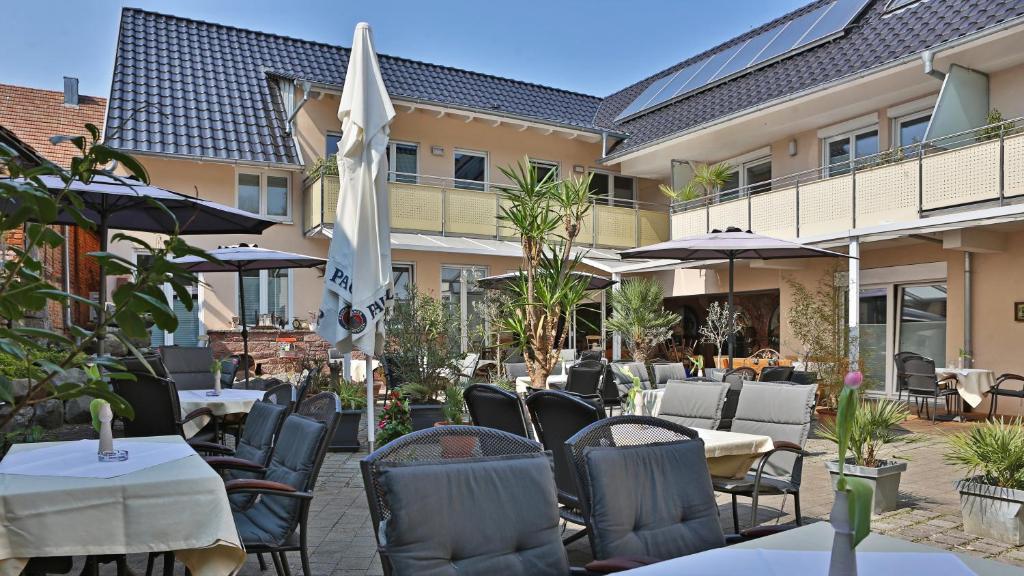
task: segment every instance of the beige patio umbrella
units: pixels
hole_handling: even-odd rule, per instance
[[[358,348],[368,356],[366,369],[368,441],[372,450],[375,439],[372,358],[383,353],[385,312],[392,304],[390,235],[386,153],[390,125],[395,113],[382,79],[369,25],[360,22],[356,27],[338,113],[343,135],[338,145],[338,158],[341,193],[337,207],[325,276],[325,283],[317,332],[344,354]]]

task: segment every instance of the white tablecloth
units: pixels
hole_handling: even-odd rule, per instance
[[[100,462],[97,456],[99,440],[83,440],[72,442],[55,442],[35,450],[22,450],[8,454],[0,464],[0,474],[14,474],[26,476],[53,476],[87,478],[114,478],[197,454],[189,445],[182,443],[154,442],[146,439],[128,438],[114,440],[114,449],[128,451],[128,459],[115,462]]]
[[[560,389],[564,389],[568,376],[563,374],[564,375],[552,375],[547,377],[547,384],[549,388]],[[527,392],[527,387],[531,385],[531,381],[529,377],[516,377],[516,389],[518,393],[523,394]]]
[[[995,374],[990,370],[974,368],[964,369],[942,368],[936,367],[936,374],[941,378],[947,375],[952,375],[956,377],[958,394],[972,407],[976,407],[980,405],[985,394],[995,386]]]
[[[0,576],[15,576],[21,572],[29,558],[51,556],[76,556],[174,551],[195,576],[226,576],[237,571],[246,558],[237,535],[223,481],[199,456],[189,456],[112,478],[77,478],[64,476],[0,474]],[[60,443],[16,444],[7,456],[46,449]],[[148,437],[146,441],[185,445],[180,436]],[[74,443],[94,457],[96,448],[87,443]]]
[[[223,388],[219,396],[207,396],[208,390],[183,390],[178,392],[179,401],[183,417],[194,410],[203,407],[209,407],[217,417],[235,413],[248,413],[254,403],[262,399],[265,391]],[[184,431],[187,438],[191,438],[208,422],[208,418],[198,418],[185,424]]]

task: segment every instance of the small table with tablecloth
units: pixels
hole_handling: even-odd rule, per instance
[[[550,389],[564,389],[567,382],[568,376],[564,374],[559,375],[551,375],[547,377],[547,384]],[[517,393],[524,394],[527,392],[527,387],[531,385],[531,379],[527,376],[516,377],[516,387]]]
[[[177,435],[114,440],[114,448],[128,450],[128,459],[122,462],[98,462],[96,440],[16,444],[0,464],[0,520],[4,529],[0,538],[0,576],[17,576],[32,557],[101,555],[173,551],[195,576],[226,576],[238,571],[246,557],[238,537],[222,478]]]
[[[936,367],[936,375],[941,380],[945,378],[955,378],[958,392],[965,402],[973,408],[979,407],[985,394],[995,386],[995,375],[991,370],[972,368],[942,368]]]
[[[215,416],[223,416],[236,413],[249,413],[254,403],[263,398],[265,391],[223,388],[220,395],[213,396],[208,395],[209,390],[182,390],[178,392],[179,402],[183,417],[190,412],[199,408],[209,407]],[[191,438],[209,421],[208,417],[201,417],[185,423],[184,428],[185,438]]]

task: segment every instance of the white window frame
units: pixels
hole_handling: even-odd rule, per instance
[[[555,161],[550,161],[531,157],[529,159],[530,165],[536,168],[539,167],[544,167],[553,169],[555,174],[555,180],[561,177],[561,166],[559,162]]]
[[[327,149],[327,142],[328,138],[332,137],[336,137],[340,140],[343,135],[341,131],[329,130],[325,132],[324,149],[324,158],[330,155]],[[333,152],[336,154],[338,152]]]
[[[452,177],[453,187],[457,187],[456,182],[472,182],[468,180],[457,180],[455,176],[455,155],[459,154],[483,157],[485,162],[484,167],[484,172],[483,191],[489,191],[490,185],[490,165],[488,152],[463,148],[454,148],[452,156]],[[473,190],[471,187],[467,189]]]
[[[408,267],[410,276],[410,287],[413,288],[415,287],[416,275],[416,266],[415,262],[403,261],[392,261],[392,269],[396,267]],[[397,301],[397,292],[395,295]],[[392,270],[392,275],[395,273]]]
[[[260,176],[259,211],[257,215],[265,218],[274,220],[280,223],[287,224],[293,223],[293,182],[292,173],[286,171],[272,170],[258,168],[236,167],[234,185],[234,206],[239,209],[239,185],[238,180],[240,175],[244,174]],[[267,214],[267,198],[268,188],[267,183],[268,177],[281,177],[286,178],[288,182],[286,204],[286,215],[282,216]]]
[[[459,317],[460,339],[462,352],[467,352],[469,348],[468,319],[468,296],[466,291],[462,290],[459,294],[460,318]],[[482,277],[488,276],[490,272],[490,267],[486,265],[466,264],[449,264],[441,263],[439,271],[439,277],[438,294],[440,295],[444,292],[443,287],[443,268],[456,268],[461,270],[460,274],[468,270],[482,270]],[[489,332],[490,327],[486,316],[484,319],[484,328],[485,332]]]
[[[416,142],[392,140],[388,144],[389,171],[388,178],[391,182],[396,181],[395,165],[393,163],[397,153],[396,149],[397,145],[410,146],[416,148],[416,172],[413,175],[414,182],[402,182],[405,183],[420,184],[420,171],[421,160],[420,156],[421,148],[420,144]],[[404,172],[402,176],[408,176]],[[454,156],[453,158],[453,166],[454,164]]]
[[[197,309],[198,335],[201,342],[206,334],[207,330],[204,311],[205,308],[204,273],[197,273],[197,282],[193,293],[196,300],[195,305]],[[167,303],[173,311],[173,299],[175,295],[169,283],[165,283],[160,287],[165,297]],[[164,330],[164,345],[174,345],[174,333]],[[138,256],[149,255],[148,251],[134,250],[132,253],[132,259],[135,265],[138,266]]]
[[[269,270],[259,270],[259,276],[258,315],[269,314]],[[289,320],[286,324],[285,331],[292,331],[292,326],[291,319],[295,318],[294,309],[294,269],[285,269],[287,277],[288,292],[285,311],[285,317]],[[235,311],[235,315],[241,319],[243,312],[239,307],[239,303],[242,286],[241,285],[241,278],[238,274],[234,274],[235,282],[235,300],[233,306]]]
[[[726,192],[737,191],[737,195],[727,200],[728,201],[747,197],[750,191],[746,187],[750,185],[747,178],[747,169],[750,167],[765,164],[772,165],[772,157],[769,155],[750,160],[735,163],[727,162],[736,169],[732,172],[738,172],[738,188],[729,190],[721,190],[715,198],[715,203],[721,202],[721,194]],[[763,191],[765,192],[770,191],[770,189]]]
[[[629,178],[632,183],[632,197],[628,201],[631,205],[628,207],[635,208],[637,204],[637,177],[626,175],[621,173],[592,169],[589,171],[595,176],[602,176],[608,178],[608,196],[602,199],[595,196],[595,202],[610,206],[617,206],[616,202],[627,202],[627,200],[619,199],[614,196],[615,192],[614,179],[616,177]]]
[[[904,123],[920,119],[924,117],[930,117],[934,111],[930,108],[918,112],[904,115],[892,119],[892,130],[891,143],[893,149],[903,148],[913,143],[901,143],[901,128]]]
[[[847,140],[850,146],[850,158],[848,162],[852,168],[857,159],[856,152],[856,137],[872,131],[877,133],[879,144],[879,149],[875,154],[881,152],[881,135],[879,123],[876,123],[831,136],[822,139],[821,151],[822,171],[825,178],[832,177],[831,170],[831,164],[829,158],[829,145],[834,142],[838,141]],[[837,177],[844,174],[836,174]]]

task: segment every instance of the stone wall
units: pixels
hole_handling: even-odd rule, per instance
[[[326,361],[330,345],[314,332],[306,330],[295,330],[249,329],[249,353],[253,360],[255,366],[261,366],[262,373],[269,375],[301,371],[301,363],[307,359],[322,359]],[[221,358],[243,353],[243,343],[240,331],[230,330],[214,330],[207,332],[210,346],[213,350],[214,357]]]

